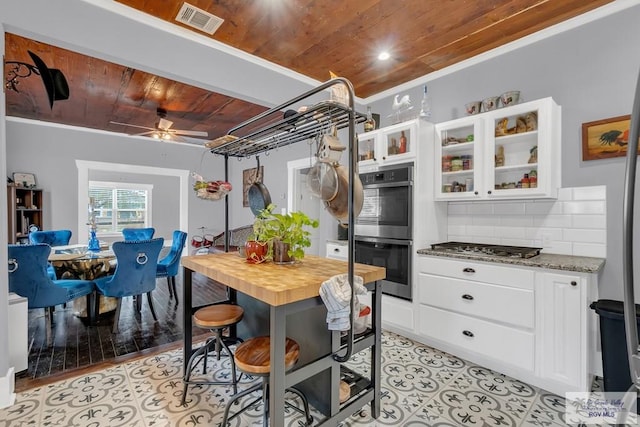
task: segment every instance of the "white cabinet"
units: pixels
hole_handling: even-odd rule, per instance
[[[348,245],[346,241],[342,242],[334,241],[328,241],[326,245],[326,257],[329,258],[341,260],[346,261],[348,260]]]
[[[550,98],[545,98],[447,122],[436,124],[436,165],[435,193],[438,200],[537,198],[555,198],[560,185],[561,151],[561,108]]]
[[[586,278],[567,274],[541,273],[536,288],[536,303],[540,308],[537,313],[537,324],[538,342],[537,351],[540,362],[538,371],[541,376],[561,383],[575,386],[576,390],[588,390],[591,384],[591,378],[588,374],[589,367],[588,360],[589,346],[584,344],[588,342],[588,332],[589,317],[593,315],[588,305],[591,300],[587,298],[588,288],[588,282]]]
[[[27,298],[21,297],[14,293],[9,293],[8,304],[8,314],[9,334],[8,338],[9,350],[9,366],[14,368],[15,373],[28,369],[28,354],[29,350],[28,339],[28,302]]]
[[[597,299],[597,274],[569,272],[437,257],[419,256],[417,289],[419,306],[416,328],[420,340],[435,347],[542,388],[561,395],[569,391],[589,391],[593,377],[592,364],[595,353],[595,315],[588,304]]]
[[[358,135],[358,159],[360,167],[377,166],[388,164],[399,163],[414,159],[416,154],[418,141],[417,126],[417,119],[379,129],[374,131],[363,133]]]

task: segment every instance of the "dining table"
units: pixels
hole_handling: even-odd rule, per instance
[[[236,252],[228,252],[202,255],[185,256],[181,260],[183,267],[183,335],[184,370],[193,351],[192,334],[192,315],[199,307],[192,307],[192,274],[199,273],[229,288],[229,301],[242,306],[245,314],[236,331],[237,338],[246,339],[255,336],[270,335],[270,363],[268,397],[269,426],[284,426],[285,389],[294,385],[305,393],[311,404],[325,416],[320,425],[335,426],[369,402],[375,419],[380,415],[381,331],[381,281],[386,275],[386,268],[353,263],[354,275],[361,276],[367,288],[372,294],[372,327],[368,334],[353,343],[353,353],[369,348],[371,364],[368,386],[344,404],[340,402],[339,397],[342,363],[337,359],[345,353],[344,335],[327,329],[327,312],[319,292],[321,284],[333,277],[348,272],[348,262],[308,255],[292,264],[250,263]],[[285,340],[289,336],[300,344],[299,361],[291,371],[285,371]]]
[[[102,246],[100,251],[87,251],[87,245],[79,244],[74,245],[54,246],[48,258],[49,263],[53,266],[58,279],[69,279],[92,280],[113,274],[116,266],[116,255],[106,246]],[[100,295],[99,309],[97,315],[111,312],[115,310],[117,306],[117,298],[107,297]],[[85,318],[88,317],[85,298],[79,298],[73,301],[74,313],[77,317]]]

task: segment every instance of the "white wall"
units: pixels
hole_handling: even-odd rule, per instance
[[[640,65],[640,6],[637,1],[616,1],[612,6],[629,5],[633,6],[592,22],[450,74],[427,81],[432,100],[433,121],[442,122],[463,116],[465,103],[516,89],[520,90],[525,101],[551,96],[562,108],[562,187],[606,186],[607,256],[599,288],[601,298],[622,299],[622,202],[625,159],[621,158],[582,162],[581,123],[631,113],[633,95]],[[373,103],[372,110],[381,114],[383,125],[389,124],[386,118],[391,112],[392,94]],[[418,111],[422,92],[421,81],[414,86],[397,92],[401,94],[409,93]],[[636,299],[640,302],[640,284],[636,288]],[[635,242],[640,241],[640,231],[636,231]]]

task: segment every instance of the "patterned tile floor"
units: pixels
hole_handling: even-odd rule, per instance
[[[384,331],[382,355],[382,414],[376,421],[370,417],[368,406],[343,422],[341,427],[370,426],[562,426],[566,424],[563,398],[392,333]],[[226,403],[232,391],[228,386],[190,386],[186,406],[179,405],[183,387],[181,380],[182,350],[173,350],[18,393],[14,406],[0,410],[0,426],[125,426],[129,427],[188,426],[219,426]],[[236,418],[229,424],[234,427],[262,425],[261,406]],[[347,366],[368,377],[368,353],[364,352],[354,356]],[[229,378],[229,360],[224,358],[219,362],[211,359],[219,369],[210,367],[210,372],[217,372],[218,378]],[[286,427],[302,426],[303,416],[288,409]],[[240,390],[260,379],[243,377]],[[315,424],[322,416],[312,409]],[[244,398],[242,403],[256,398],[251,395]]]

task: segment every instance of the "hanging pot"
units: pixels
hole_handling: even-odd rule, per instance
[[[248,190],[248,200],[250,208],[254,216],[258,216],[262,210],[264,210],[267,206],[271,204],[271,198],[268,190],[265,185],[260,182],[260,166],[259,157],[256,155],[257,165],[256,172],[253,183]]]
[[[348,168],[341,165],[333,165],[337,175],[337,189],[335,197],[330,200],[325,200],[325,206],[328,212],[335,218],[343,224],[348,223],[348,186],[349,175]],[[354,173],[353,200],[354,217],[358,216],[363,208],[364,196],[362,184],[358,175]]]

